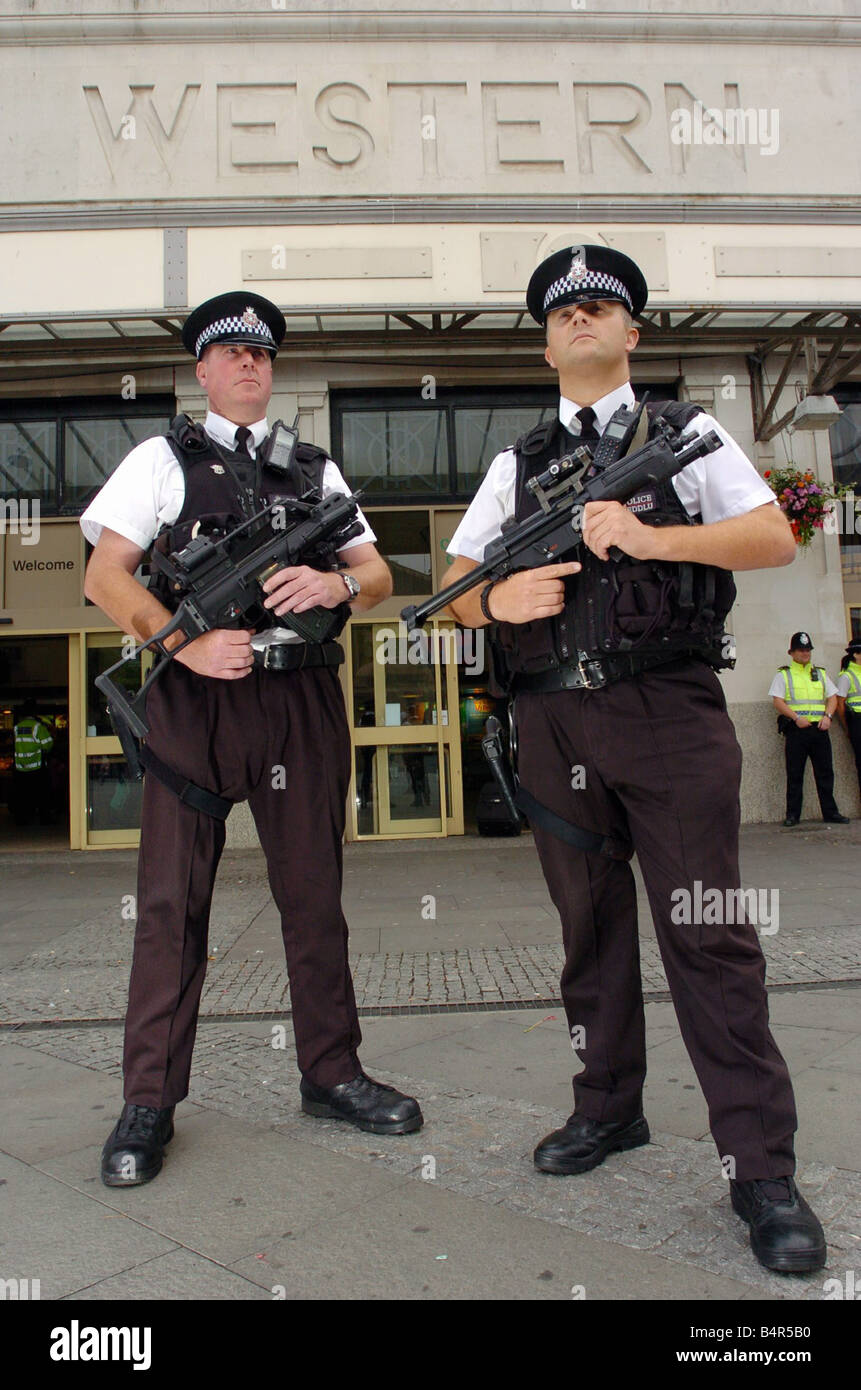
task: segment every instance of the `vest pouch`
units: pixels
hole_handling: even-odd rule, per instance
[[[607,622],[612,642],[621,650],[628,650],[672,627],[673,617],[673,600],[679,589],[678,574],[648,562],[619,563],[614,567],[607,610]]]
[[[490,658],[488,665],[488,692],[495,698],[503,698],[509,694],[515,669],[511,659],[513,654],[509,646],[496,639],[491,625],[487,648]]]
[[[198,519],[175,523],[158,534],[152,544],[148,588],[170,611],[175,611],[179,601],[171,588],[167,576],[158,566],[158,555],[166,556],[181,551],[198,535],[218,539],[227,534],[240,524],[240,520],[229,513],[206,513]]]

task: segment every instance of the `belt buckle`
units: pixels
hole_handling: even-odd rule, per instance
[[[265,670],[270,669],[270,653],[274,644],[270,643],[264,648],[263,655],[263,666]]]

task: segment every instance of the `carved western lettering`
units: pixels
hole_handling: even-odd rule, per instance
[[[254,173],[291,173],[297,169],[296,126],[297,89],[295,83],[275,84],[219,85],[217,92],[218,132],[218,171],[221,176]]]
[[[336,137],[325,145],[313,145],[314,158],[334,168],[354,167],[363,162],[368,162],[376,147],[370,131],[357,120],[349,117],[358,115],[360,101],[370,104],[371,98],[364,89],[353,83],[342,82],[331,84],[320,91],[314,105],[315,114],[323,127],[336,133]],[[340,114],[335,108],[336,101],[342,113],[345,107],[349,115]]]
[[[392,108],[390,122],[393,139],[405,135],[409,143],[410,158],[421,162],[422,176],[450,173],[442,154],[443,146],[449,147],[455,123],[450,116],[444,121],[442,111],[448,112],[455,97],[466,98],[468,90],[466,83],[427,83],[391,82],[386,85]],[[396,118],[400,96],[413,97],[411,115],[405,120]]]
[[[486,168],[490,170],[520,168],[531,170],[564,171],[564,159],[546,157],[553,146],[558,154],[558,143],[544,135],[541,118],[535,119],[536,108],[541,104],[545,108],[544,119],[549,117],[548,100],[560,96],[557,83],[504,84],[499,83],[482,84],[485,133]]]
[[[638,172],[651,173],[651,168],[627,137],[627,133],[648,122],[651,112],[651,104],[648,97],[639,87],[624,83],[574,83],[574,97],[578,131],[577,146],[580,173],[594,174],[593,141],[598,135],[610,143],[611,147],[621,154],[629,166]]]
[[[147,188],[194,198],[216,196],[230,186],[255,194],[322,196],[341,188],[350,195],[456,193],[485,187],[493,192],[595,191],[600,188],[667,194],[723,189],[727,172],[744,170],[743,190],[752,191],[750,146],[779,169],[779,109],[743,106],[736,82],[707,81],[713,108],[680,81],[662,81],[663,73],[651,72],[645,86],[619,81],[568,81],[559,58],[559,80],[495,81],[498,69],[486,52],[462,81],[409,80],[422,68],[412,65],[389,82],[382,58],[359,71],[362,81],[332,80],[322,65],[286,69],[286,81],[214,83],[216,120],[210,119],[212,87],[200,101],[202,84],[135,83],[120,89],[115,81],[83,86],[84,100],[110,174],[93,178],[92,197],[148,198]],[[34,167],[34,198],[43,197],[44,170]]]
[[[674,172],[682,174],[686,171],[698,145],[707,144],[709,157],[714,158],[714,145],[728,145],[731,155],[742,167],[746,168],[745,148],[743,140],[737,143],[724,137],[732,133],[729,124],[739,107],[739,88],[737,83],[727,83],[723,84],[724,100],[724,112],[706,107],[683,83],[664,83],[671,166]],[[698,142],[678,141],[672,138],[676,120],[674,113],[685,112],[692,121],[698,109],[708,111],[708,121],[700,122],[711,135]]]
[[[186,133],[200,90],[200,84],[187,84],[184,88],[169,128],[165,127],[153,100],[154,84],[130,85],[131,103],[121,118],[116,132],[112,127],[99,86],[84,86],[83,92],[112,177],[116,176],[122,161],[133,157],[140,141],[128,139],[128,130],[137,131],[139,125],[146,130],[165,172],[170,175],[171,166]]]

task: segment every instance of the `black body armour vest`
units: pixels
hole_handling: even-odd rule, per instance
[[[270,504],[300,499],[313,503],[322,500],[323,475],[328,456],[320,447],[298,442],[287,478],[273,471],[261,462],[259,449],[255,460],[219,445],[217,451],[201,425],[193,422],[187,414],[174,418],[166,438],[184,473],[185,493],[182,509],[174,522],[159,531],[152,546],[165,555],[184,548],[195,535],[222,537]],[[171,612],[179,606],[163,572],[152,572],[148,587]],[[333,568],[328,555],[311,555],[303,563],[323,572]],[[347,602],[333,611],[341,621],[327,640],[334,640],[346,624],[351,611]],[[272,614],[259,628],[278,625],[278,618]]]
[[[639,669],[688,656],[701,657],[716,670],[732,664],[725,652],[723,623],[737,594],[731,572],[711,566],[630,558],[602,561],[583,544],[577,556],[583,571],[565,581],[566,603],[560,615],[523,624],[498,623],[491,640],[497,694],[508,691],[518,675],[535,674],[578,665],[581,661],[605,662],[608,681],[636,674]],[[516,456],[515,520],[521,521],[538,511],[538,503],[526,488],[527,480],[544,472],[551,462],[571,452],[581,442],[556,418],[535,427],[513,445]],[[627,504],[641,522],[652,526],[701,524],[701,519],[689,517],[670,480],[641,491]],[[688,403],[648,401],[649,439],[657,433],[655,419],[659,416],[679,430],[702,410]],[[622,655],[624,663],[611,659]]]

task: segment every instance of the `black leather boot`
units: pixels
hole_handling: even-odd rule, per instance
[[[423,1116],[417,1101],[396,1091],[393,1087],[375,1081],[362,1073],[352,1080],[328,1089],[318,1087],[303,1076],[300,1085],[303,1112],[312,1116],[345,1119],[361,1130],[377,1134],[404,1134],[416,1131],[422,1127]]]
[[[642,1115],[633,1120],[620,1123],[602,1123],[575,1112],[561,1129],[554,1131],[543,1140],[534,1151],[534,1165],[540,1171],[557,1174],[576,1174],[588,1171],[599,1165],[609,1153],[633,1148],[648,1143],[650,1139],[648,1125]]]
[[[774,1271],[787,1273],[816,1271],[825,1265],[827,1250],[823,1227],[798,1190],[792,1176],[779,1178],[730,1182],[730,1192],[733,1209],[749,1224],[752,1250],[761,1264]]]
[[[126,1103],[119,1120],[103,1148],[101,1164],[102,1183],[109,1186],[130,1186],[143,1184],[157,1176],[162,1167],[165,1147],[174,1135],[173,1117],[174,1107],[158,1108]]]

